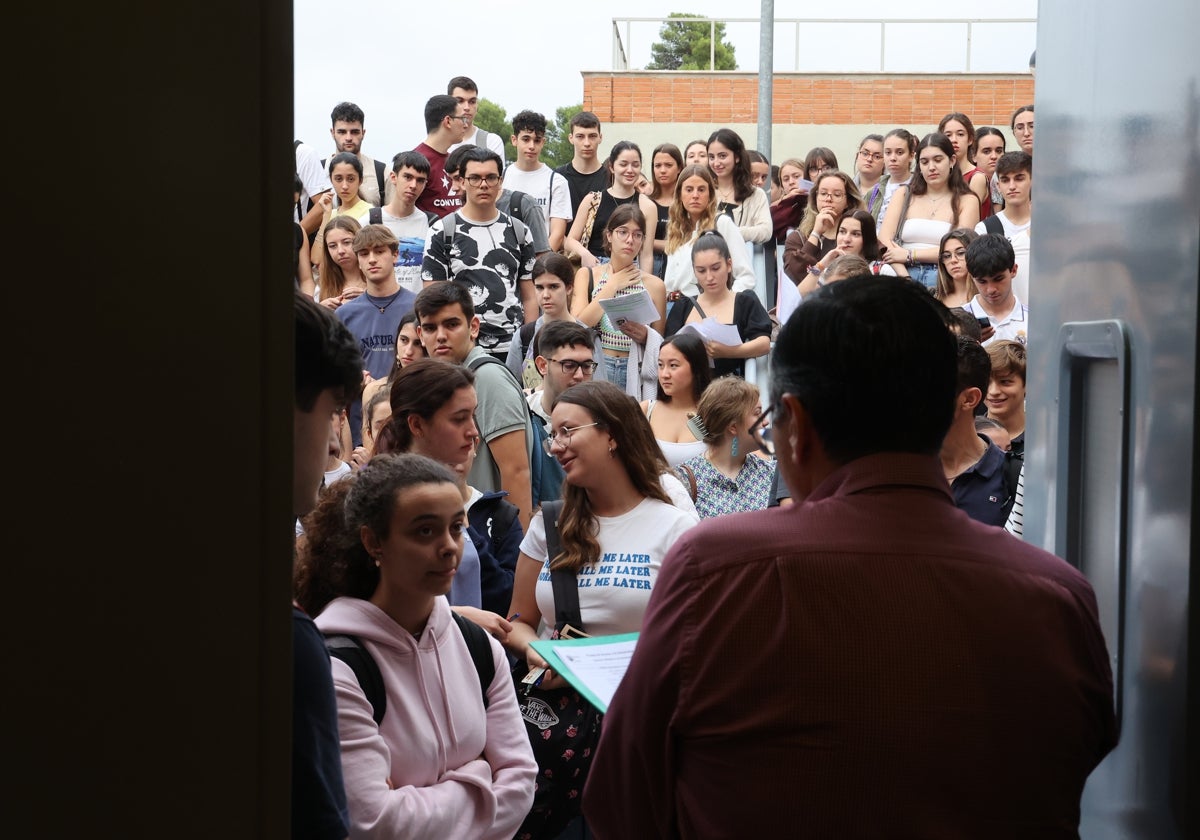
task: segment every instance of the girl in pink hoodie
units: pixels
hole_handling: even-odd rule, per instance
[[[349,664],[332,660],[345,784],[353,838],[512,838],[531,806],[537,769],[516,699],[507,659],[500,645],[488,636],[495,668],[484,705],[479,676],[462,632],[452,619],[446,597],[462,555],[467,520],[461,494],[452,474],[441,464],[419,455],[380,455],[359,472],[328,488],[317,510],[306,519],[306,541],[297,571],[297,599],[326,635],[354,635],[379,667],[386,693],[386,711],[377,725],[372,706]]]

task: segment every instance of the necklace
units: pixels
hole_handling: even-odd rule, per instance
[[[386,303],[381,306],[380,302],[384,298],[378,298],[364,292],[364,295],[372,305],[376,307],[381,314],[385,312],[399,296],[403,290],[401,289],[386,299]]]

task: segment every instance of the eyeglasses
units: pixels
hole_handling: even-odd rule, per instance
[[[884,160],[884,155],[881,153],[873,153],[861,148],[858,153],[858,156],[868,160],[879,161]]]
[[[617,228],[611,232],[614,237],[626,241],[639,241],[644,239],[645,235],[641,230],[631,230],[624,228]]]
[[[598,363],[593,360],[581,362],[575,360],[569,359],[560,360],[551,358],[546,361],[558,363],[565,374],[572,375],[578,370],[582,369],[586,375],[590,375],[599,367]]]
[[[543,450],[548,454],[552,454],[552,449],[556,444],[563,448],[569,446],[573,432],[584,428],[601,425],[599,421],[574,427],[564,427],[557,431],[550,434],[547,438],[542,441]]]
[[[489,174],[485,176],[481,175],[467,175],[464,179],[469,185],[477,187],[484,183],[490,186],[494,186],[500,182],[500,176],[495,174]]]
[[[952,251],[943,251],[940,258],[944,261],[957,260],[961,260],[965,259],[966,250],[962,248]]]
[[[471,123],[471,118],[466,115],[449,115],[450,120],[451,119],[461,120],[464,126],[469,126]]]
[[[769,456],[774,457],[775,451],[773,440],[773,429],[769,426],[764,428],[763,424],[771,414],[774,407],[773,404],[760,414],[752,423],[750,433],[758,449]]]
[[[846,194],[845,192],[828,192],[823,190],[818,192],[818,197],[832,200],[836,200],[845,198]]]

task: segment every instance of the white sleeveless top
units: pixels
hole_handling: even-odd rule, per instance
[[[951,230],[950,222],[926,219],[906,218],[902,233],[903,248],[914,249],[926,247],[938,248],[942,237]]]
[[[655,438],[669,466],[674,469],[684,462],[695,456],[703,454],[706,450],[706,446],[703,441],[689,442],[682,443],[665,441]],[[656,400],[651,400],[648,405],[646,415],[649,420],[656,404]]]

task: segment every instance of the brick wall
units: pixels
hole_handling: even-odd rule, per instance
[[[1007,126],[1014,108],[1034,101],[1034,80],[1026,74],[856,74],[836,75],[776,74],[774,78],[772,122],[777,125],[874,125],[909,126],[936,123],[947,112],[962,111],[977,125]],[[758,122],[758,74],[752,73],[640,72],[584,73],[584,108],[597,114],[603,124],[697,123],[716,125]]]

